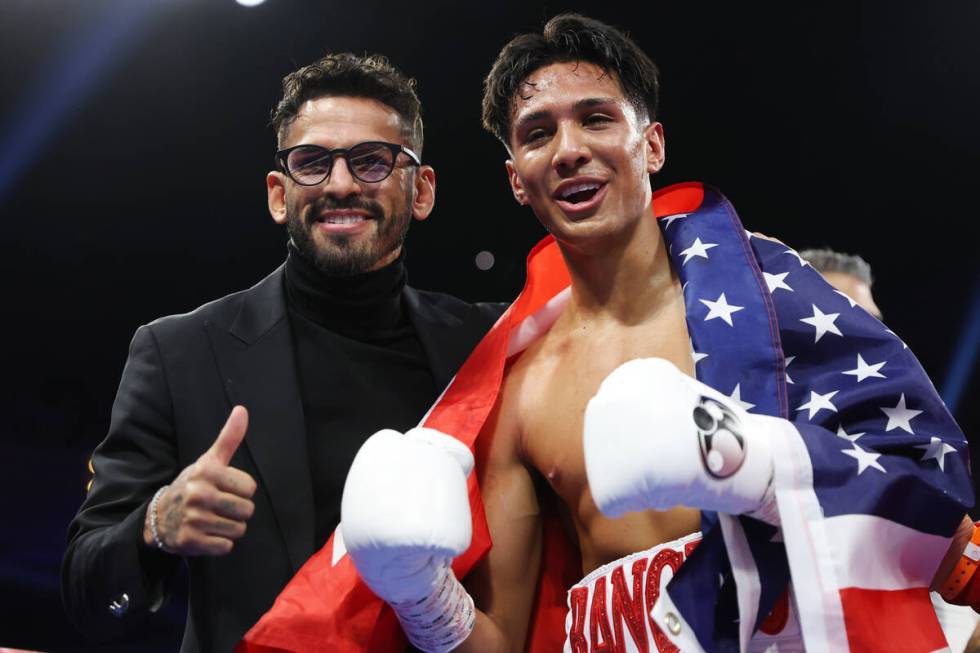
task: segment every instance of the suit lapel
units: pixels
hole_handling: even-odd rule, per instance
[[[249,425],[244,444],[252,457],[271,502],[275,518],[282,532],[293,569],[297,571],[313,551],[314,507],[304,419],[293,345],[283,290],[283,267],[244,293],[242,305],[232,324],[225,327],[209,324],[209,331],[230,401],[245,406],[249,412]]]
[[[404,294],[407,310],[420,340],[431,368],[436,387],[441,391],[449,382],[461,364],[486,330],[486,326],[474,323],[477,312],[467,305],[467,312],[462,316],[456,315],[432,302],[424,295],[412,288],[406,287]]]
[[[313,552],[314,510],[305,421],[295,361],[295,354],[284,294],[283,271],[282,267],[244,293],[241,308],[230,325],[208,323],[207,327],[230,402],[245,406],[249,411],[249,425],[244,444],[254,462],[271,502],[275,518],[281,530],[293,569],[297,571]],[[410,287],[404,290],[406,307],[431,367],[437,389],[445,387],[487,328],[469,305],[462,315],[455,314]]]

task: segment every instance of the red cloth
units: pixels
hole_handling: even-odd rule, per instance
[[[336,532],[321,550],[314,554],[280,593],[271,609],[251,628],[236,648],[236,653],[311,653],[325,651],[342,651],[354,653],[401,653],[407,644],[393,612],[362,583],[350,558],[341,551],[334,557]],[[558,246],[551,237],[544,238],[529,254],[527,282],[518,298],[472,353],[424,421],[424,425],[453,435],[473,450],[476,439],[497,398],[503,376],[512,331],[569,285],[569,276]],[[567,588],[581,576],[581,565],[576,548],[567,539],[555,514],[545,516],[542,573],[538,583],[536,605],[529,634],[528,650],[535,653],[559,652],[563,646]],[[476,476],[472,475],[468,486],[473,522],[473,538],[470,548],[453,563],[454,572],[462,579],[492,546]],[[677,184],[654,194],[656,216],[695,211],[704,197],[701,183]]]

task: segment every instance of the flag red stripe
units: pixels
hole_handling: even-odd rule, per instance
[[[883,651],[902,651],[906,653],[924,653],[944,649],[947,645],[926,588],[919,588],[899,590],[871,590],[856,588],[848,588],[840,591],[846,630],[851,653],[867,653]]]

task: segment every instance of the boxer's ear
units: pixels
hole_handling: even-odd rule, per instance
[[[646,142],[646,153],[648,174],[653,174],[659,172],[662,168],[665,162],[665,142],[663,128],[661,123],[654,121],[649,124],[644,131],[644,138]]]
[[[513,164],[512,160],[508,159],[505,163],[509,183],[516,201],[523,206],[528,204],[525,190],[522,182]]]

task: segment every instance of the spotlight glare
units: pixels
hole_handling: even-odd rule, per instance
[[[246,7],[254,7],[261,4],[266,0],[235,0],[240,5]]]

